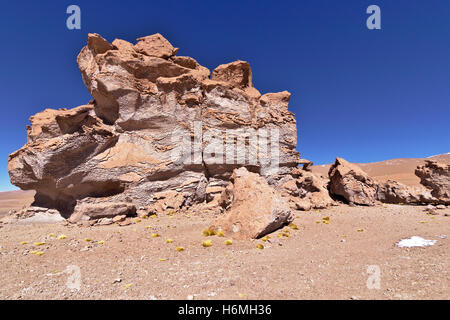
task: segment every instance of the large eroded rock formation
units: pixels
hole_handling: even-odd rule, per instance
[[[31,117],[27,144],[9,156],[9,172],[12,183],[24,190],[36,189],[35,205],[60,210],[65,217],[71,216],[74,221],[82,219],[84,214],[96,218],[109,217],[115,213],[131,215],[140,207],[168,208],[189,205],[218,195],[226,185],[234,169],[243,166],[262,175],[272,186],[298,164],[296,119],[288,109],[290,93],[286,91],[261,95],[253,86],[251,70],[247,62],[237,61],[217,67],[212,73],[192,58],[175,55],[179,51],[159,34],[139,38],[137,44],[117,39],[110,43],[97,34],[89,34],[88,43],[81,51],[77,59],[83,80],[94,100],[88,104],[71,109],[46,110]],[[223,147],[224,141],[245,147],[232,152]],[[264,140],[270,141],[271,148],[264,149],[257,143]],[[109,203],[114,210],[105,209],[102,203]],[[179,147],[188,145],[187,153]],[[272,148],[279,139],[279,148]],[[256,146],[252,137],[258,137]],[[169,204],[164,202],[169,198],[173,201]]]

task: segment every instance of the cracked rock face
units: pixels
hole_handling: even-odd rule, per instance
[[[329,168],[330,188],[330,193],[344,198],[349,202],[361,205],[374,205],[377,198],[377,183],[371,178],[359,167],[349,162],[342,158],[336,158],[335,163]]]
[[[313,208],[316,209],[323,209],[335,204],[334,200],[330,197],[327,187],[328,185],[328,179],[325,179],[311,172],[309,167],[311,162],[306,160],[302,162],[306,165],[303,169],[299,167],[295,168],[291,171],[291,175],[284,176],[279,182],[277,186],[280,191],[282,196],[288,201],[292,209],[306,211],[308,211]]]
[[[378,185],[377,194],[377,199],[381,202],[385,203],[398,204],[418,204],[433,203],[437,201],[432,195],[430,191],[422,186],[416,187],[407,186],[394,180],[389,180],[385,182]]]
[[[84,83],[94,99],[91,103],[71,109],[45,110],[31,117],[26,145],[9,156],[9,171],[11,183],[25,190],[33,189],[37,191],[34,205],[57,209],[67,218],[76,213],[74,220],[78,219],[80,210],[93,217],[109,217],[114,214],[129,215],[139,207],[166,206],[159,203],[174,196],[179,207],[214,198],[227,184],[234,169],[244,166],[274,184],[298,165],[299,155],[296,151],[297,134],[295,117],[288,109],[290,95],[287,91],[262,95],[253,86],[250,66],[245,61],[237,61],[219,66],[212,73],[192,58],[176,55],[178,51],[160,34],[139,38],[136,44],[117,39],[110,43],[97,34],[89,34],[88,43],[80,52],[77,59]],[[261,148],[260,141],[268,141],[269,147]],[[99,208],[112,213],[100,213]]]
[[[421,184],[430,189],[431,189],[431,194],[436,198],[438,203],[445,204],[450,204],[450,165],[443,164],[432,160],[427,160],[425,164],[417,167],[415,173],[421,180]]]

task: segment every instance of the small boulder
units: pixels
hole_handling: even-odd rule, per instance
[[[125,221],[125,220],[127,216],[125,215],[118,215],[114,217],[113,216],[112,221],[113,223],[117,223]]]
[[[291,208],[293,207],[294,209],[304,211],[308,211],[312,209],[312,205],[310,199],[306,198],[303,198],[293,197],[289,199],[289,203],[291,204]]]
[[[136,214],[136,209],[134,205],[128,203],[122,202],[115,202],[93,203],[84,203],[82,202],[77,204],[73,213],[68,220],[71,222],[77,222],[81,220],[85,215],[91,219],[97,219],[106,217],[111,218],[120,215],[125,215],[130,216]]]
[[[398,204],[408,204],[431,203],[437,199],[434,199],[429,190],[423,187],[415,187],[407,186],[403,184],[396,181],[391,180],[387,180],[387,181],[378,185],[377,194],[377,199],[381,202],[385,203]]]
[[[164,38],[161,34],[157,33],[149,36],[142,37],[137,39],[138,42],[135,46],[135,50],[138,52],[148,56],[156,57],[165,59],[169,58],[173,56],[177,53],[178,49],[173,47],[168,40]]]
[[[147,208],[147,212],[151,213],[150,212],[154,213],[161,214],[167,211],[179,211],[185,201],[185,195],[182,193],[175,190],[168,190],[156,193],[155,193],[153,197],[154,203]]]

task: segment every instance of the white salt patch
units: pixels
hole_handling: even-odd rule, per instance
[[[37,211],[34,215],[28,218],[22,219],[17,222],[20,223],[24,223],[22,224],[33,223],[55,223],[65,221],[65,219],[58,213],[38,212]]]
[[[423,238],[416,236],[412,236],[411,238],[407,239],[403,239],[397,243],[397,246],[400,247],[409,247],[407,248],[414,247],[423,247],[430,246],[434,245],[437,241],[438,240],[427,240]]]

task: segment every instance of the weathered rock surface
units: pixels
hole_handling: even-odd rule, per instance
[[[144,37],[142,37],[137,39],[138,43],[134,46],[137,52],[150,56],[161,58],[168,58],[173,56],[177,53],[178,49],[174,48],[160,33]]]
[[[431,160],[427,160],[425,164],[416,168],[415,173],[421,180],[421,184],[430,189],[431,189],[431,194],[436,198],[439,203],[448,205],[450,202],[450,165],[441,163]]]
[[[115,216],[122,216],[120,215],[131,216],[137,212],[135,206],[129,203],[121,202],[116,202],[114,203],[110,202],[92,203],[84,202],[79,203],[81,204],[77,204],[73,213],[69,219],[69,221],[74,222],[81,220],[86,220],[106,218],[111,218]]]
[[[311,166],[313,166],[313,162],[309,160],[302,158],[304,159],[300,159],[299,164],[302,165],[303,165],[303,170],[307,171],[311,171]]]
[[[384,203],[399,204],[419,204],[432,203],[436,201],[436,200],[432,195],[430,191],[425,188],[421,187],[410,187],[396,181],[389,180],[384,183],[379,183],[377,190],[377,200]]]
[[[306,211],[313,209],[322,209],[335,204],[335,201],[330,196],[327,187],[329,181],[311,172],[309,166],[311,162],[305,159],[303,170],[299,167],[293,169],[290,175],[287,175],[280,180],[277,188],[285,199],[287,199],[292,209]]]
[[[74,214],[73,221],[80,219],[81,208],[96,218],[100,217],[95,208],[100,203],[124,203],[161,210],[177,208],[206,200],[211,201],[227,184],[234,169],[245,166],[259,173],[273,185],[298,165],[296,120],[288,108],[290,95],[287,91],[262,95],[253,87],[250,66],[244,60],[218,66],[212,73],[191,57],[175,56],[178,50],[159,34],[139,38],[137,45],[118,39],[110,43],[97,34],[89,34],[88,43],[81,51],[77,59],[84,83],[94,99],[91,103],[72,109],[46,110],[30,118],[27,144],[9,156],[9,171],[11,183],[25,190],[36,189],[35,205],[58,209],[66,219]],[[267,138],[272,146],[280,143],[273,154],[256,143]],[[104,218],[124,213],[116,208],[105,208]],[[223,147],[222,141],[236,141],[236,150]]]
[[[274,188],[268,185],[265,179],[258,174],[250,172],[245,167],[234,170],[231,181],[222,194],[220,204],[228,209],[223,214],[218,216],[212,223],[211,229],[215,230],[222,229],[226,234],[235,238],[258,238],[275,230],[292,221],[294,217],[290,209],[288,204]]]
[[[125,215],[117,215],[113,217],[112,220],[113,223],[117,223],[125,221],[127,216]]]
[[[371,178],[359,167],[349,162],[342,158],[337,158],[329,170],[330,186],[330,193],[345,198],[348,202],[361,205],[375,205],[375,201],[377,200],[377,183]]]

